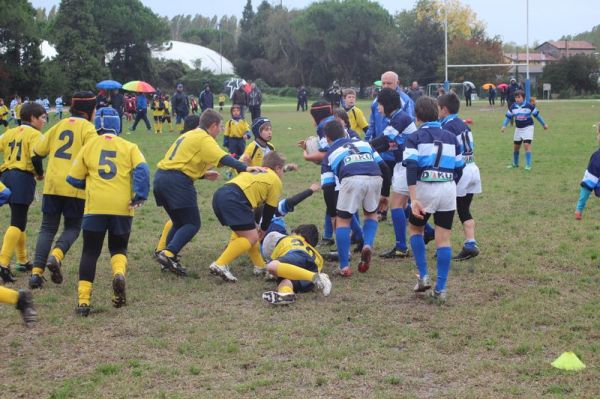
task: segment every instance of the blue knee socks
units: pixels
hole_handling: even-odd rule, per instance
[[[336,227],[336,241],[340,264],[340,269],[348,267],[349,263],[350,247],[350,237],[351,231],[350,227]]]
[[[394,230],[396,243],[396,249],[404,251],[407,249],[406,240],[406,218],[404,210],[401,208],[396,208],[391,210],[391,213]]]
[[[438,247],[437,250],[437,270],[436,291],[440,292],[445,290],[446,286],[446,283],[450,269],[451,261],[452,254],[451,247]]]
[[[428,274],[427,265],[426,254],[426,250],[423,235],[416,234],[410,237],[410,243],[413,254],[419,273],[420,278],[424,278]]]
[[[325,214],[324,227],[323,235],[323,239],[332,239],[333,237],[333,227],[332,223],[331,218],[326,212]]]
[[[529,166],[530,168],[532,161],[532,153],[529,151],[525,153],[525,160],[526,166]]]
[[[364,244],[370,246],[372,249],[378,226],[378,222],[375,220],[369,219],[365,219],[364,221],[363,228]]]
[[[355,213],[352,217],[351,222],[352,238],[356,241],[363,241],[364,237],[363,236],[363,232],[360,225],[360,220],[358,216],[358,213]]]
[[[513,165],[519,166],[519,151],[514,151],[513,154]]]

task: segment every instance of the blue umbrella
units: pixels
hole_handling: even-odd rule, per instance
[[[110,90],[115,89],[120,89],[123,85],[117,81],[111,80],[104,80],[98,83],[97,83],[96,87],[99,89],[106,89]]]

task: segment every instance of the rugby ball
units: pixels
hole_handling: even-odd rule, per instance
[[[308,155],[311,155],[318,152],[320,148],[319,139],[317,136],[309,136],[305,141],[305,149]]]

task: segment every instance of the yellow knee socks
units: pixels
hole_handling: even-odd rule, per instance
[[[265,262],[261,254],[260,249],[260,241],[258,241],[250,248],[249,253],[250,258],[253,263],[254,266],[262,269],[263,268],[265,267]]]
[[[78,304],[81,305],[85,305],[89,306],[90,304],[93,283],[88,281],[82,280],[80,280],[78,286]]]
[[[167,248],[167,237],[173,225],[172,221],[168,220],[165,224],[163,228],[163,230],[158,243],[156,247],[156,251],[161,251]]]
[[[230,241],[227,247],[220,257],[217,259],[216,263],[221,266],[228,265],[245,252],[249,251],[252,246],[249,240],[244,237],[238,237]]]
[[[2,247],[0,251],[0,266],[8,267],[11,259],[19,240],[21,239],[21,235],[22,231],[14,226],[9,226],[4,236]]]
[[[285,278],[291,280],[295,280],[312,281],[313,277],[316,274],[307,270],[291,264],[285,263],[280,262],[277,266],[276,272],[278,277]]]
[[[1,286],[0,287],[0,303],[4,303],[14,305],[18,304],[17,303],[19,294],[18,291]]]
[[[27,245],[27,235],[25,231],[22,231],[20,236],[17,242],[16,248],[16,252],[17,262],[21,264],[24,264],[28,262]]]
[[[125,255],[121,254],[117,254],[111,257],[111,261],[112,271],[113,277],[119,274],[125,276],[127,264],[127,258]]]

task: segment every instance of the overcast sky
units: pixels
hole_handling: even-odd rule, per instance
[[[575,34],[590,30],[594,26],[600,23],[600,0],[529,0],[530,8],[530,44],[537,40],[541,43],[547,40],[558,40],[562,35]],[[486,23],[489,35],[499,35],[506,42],[515,42],[519,44],[526,44],[526,0],[462,0],[462,4],[468,4],[477,14],[478,18]],[[190,8],[190,0],[141,0],[157,14],[171,17],[178,14],[201,14],[205,16],[221,15],[235,15],[240,17],[246,0],[221,0],[217,1],[203,0],[194,2],[195,6]],[[379,0],[379,2],[392,13],[413,7],[417,0]],[[312,0],[271,0],[272,5],[281,3],[288,8],[303,8],[313,2]],[[49,8],[60,3],[60,0],[30,0],[34,7],[44,7]],[[252,0],[255,7],[259,4],[261,0]]]

